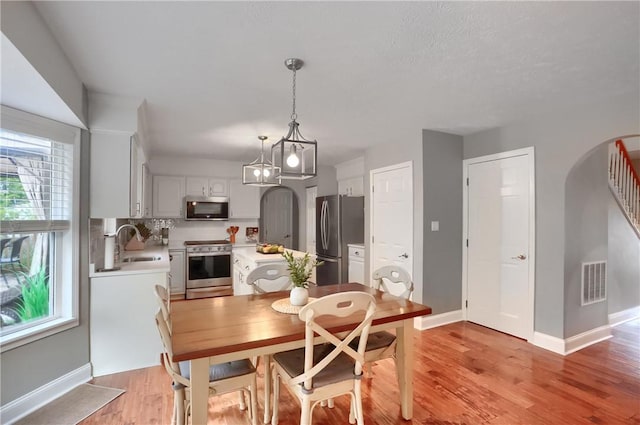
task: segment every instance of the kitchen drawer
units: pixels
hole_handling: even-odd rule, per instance
[[[358,259],[362,261],[364,261],[365,256],[365,252],[364,248],[359,247],[349,246],[349,253],[348,255],[350,260],[353,260]]]

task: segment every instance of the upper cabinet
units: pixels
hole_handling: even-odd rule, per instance
[[[219,178],[199,177],[186,177],[186,195],[195,196],[206,196],[210,197],[219,196],[229,196],[229,193],[226,179]]]
[[[357,196],[364,196],[363,177],[361,176],[359,177],[355,177],[338,181],[338,192],[340,195]]]
[[[164,218],[183,218],[183,199],[185,195],[185,177],[179,176],[153,176],[153,217]]]
[[[260,215],[260,191],[259,187],[247,185],[244,185],[240,179],[231,179],[229,182],[229,212],[230,218],[239,219],[258,219]]]
[[[338,184],[338,194],[350,196],[364,196],[364,156],[335,165]]]
[[[89,106],[89,126],[91,134],[90,173],[90,216],[96,218],[136,218],[149,217],[151,212],[150,197],[150,175],[146,166],[144,120],[146,103],[142,100],[121,97],[92,92],[88,92]]]
[[[145,161],[144,155],[133,134],[114,131],[98,131],[91,132],[90,201],[90,216],[94,218],[127,217],[143,217],[145,208],[144,203],[143,172],[142,165]]]

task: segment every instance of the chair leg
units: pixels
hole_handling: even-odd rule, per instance
[[[274,369],[273,374],[273,395],[272,418],[271,425],[277,425],[278,423],[279,398],[280,386],[280,382],[278,373]],[[266,386],[270,383],[265,383]]]
[[[354,388],[356,413],[356,420],[358,425],[364,425],[362,405],[362,398],[360,380],[356,380]]]
[[[244,391],[240,390],[242,391],[238,391],[239,399],[239,407],[241,411],[243,411],[247,409],[247,407],[244,395]]]
[[[251,421],[252,425],[257,425],[258,412],[257,405],[257,383],[255,374],[250,387],[250,407]]]
[[[350,404],[349,419],[349,423],[351,424],[355,424],[356,420],[355,407],[355,396],[352,392],[349,393],[350,397]]]
[[[311,403],[309,397],[310,396],[305,395],[302,397],[301,404],[301,412],[300,425],[311,425]]]
[[[268,424],[270,419],[271,407],[271,387],[272,373],[271,356],[267,354],[262,356],[262,359],[264,371],[264,416],[263,420],[264,424]]]

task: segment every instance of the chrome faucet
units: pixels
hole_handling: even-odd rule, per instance
[[[120,243],[118,237],[121,230],[126,227],[130,227],[134,229],[138,240],[142,242],[142,237],[139,232],[137,228],[133,225],[129,224],[123,224],[117,229],[115,233],[105,234],[105,269],[112,269],[115,263],[118,263],[120,259]]]

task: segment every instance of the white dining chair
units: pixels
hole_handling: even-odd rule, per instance
[[[169,331],[171,332],[171,320],[169,311],[170,305],[170,298],[167,289],[163,286],[157,283],[154,287],[154,293],[156,297],[157,302],[161,312],[168,326]]]
[[[343,292],[322,297],[309,303],[300,310],[299,317],[305,324],[305,347],[299,349],[273,354],[274,368],[274,407],[271,425],[278,425],[278,411],[280,382],[284,383],[290,391],[301,402],[301,411],[300,424],[311,425],[312,413],[315,406],[324,400],[347,394],[351,396],[351,404],[349,422],[357,421],[358,425],[363,425],[364,421],[362,407],[361,378],[365,347],[376,306],[375,299],[371,294],[360,292]],[[329,332],[317,319],[322,316],[334,324],[332,317],[344,318],[356,314],[360,314],[364,310],[364,318],[351,332],[335,335]],[[317,334],[328,342],[314,346],[314,339]],[[356,350],[352,349],[349,344],[358,336],[360,343]]]
[[[252,425],[257,425],[257,401],[256,396],[257,388],[255,367],[248,358],[209,366],[209,395],[213,396],[241,390],[243,401],[245,392],[249,394],[250,402],[248,411]],[[172,424],[182,425],[187,424],[190,413],[191,386],[189,361],[175,363],[171,360],[173,356],[170,331],[167,323],[164,318],[163,313],[159,310],[156,314],[155,318],[164,348],[162,355],[165,368],[173,382],[172,386],[174,391],[174,404],[172,420]],[[242,403],[241,410],[246,409],[246,404]]]
[[[259,266],[252,270],[245,279],[245,283],[251,287],[254,294],[260,294],[288,290],[291,288],[291,281],[289,278],[290,274],[286,264],[267,264]]]
[[[414,289],[414,285],[408,272],[399,266],[393,265],[381,267],[373,272],[374,288],[390,294],[398,296],[405,299],[409,299]],[[368,364],[387,358],[392,358],[396,363],[396,335],[390,332],[385,331],[381,331],[370,334],[367,342],[365,354],[365,362]],[[359,341],[355,340],[351,343],[353,349]]]

